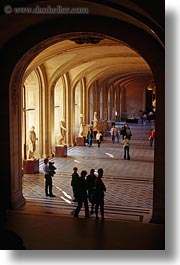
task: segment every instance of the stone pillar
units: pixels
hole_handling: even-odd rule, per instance
[[[9,86],[11,87],[10,92],[10,101],[9,103],[11,116],[10,114],[10,128],[13,128],[13,130],[10,130],[10,154],[11,173],[10,171],[11,179],[11,206],[13,209],[17,209],[21,207],[25,204],[25,198],[23,197],[22,188],[22,174],[23,176],[22,167],[22,161],[21,159],[17,159],[17,156],[21,157],[23,157],[19,155],[20,150],[22,150],[22,131],[21,122],[18,122],[21,120],[22,114],[21,101],[22,103],[22,93],[20,93],[21,89],[19,80],[16,79],[16,76],[13,76],[11,85]]]

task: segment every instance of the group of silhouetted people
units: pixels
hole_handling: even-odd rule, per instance
[[[86,170],[82,170],[80,176],[79,176],[77,167],[73,167],[73,171],[71,183],[72,189],[73,189],[74,201],[77,202],[77,206],[74,212],[74,217],[78,217],[81,210],[83,204],[84,204],[85,210],[85,217],[88,218],[94,213],[94,208],[95,210],[96,220],[100,219],[98,218],[98,211],[100,207],[101,217],[103,221],[104,219],[104,193],[106,190],[105,184],[102,180],[103,174],[103,170],[102,168],[98,169],[98,176],[95,175],[95,170],[93,169],[90,170],[90,174],[88,176]],[[91,204],[91,210],[89,214],[89,211],[89,201]]]

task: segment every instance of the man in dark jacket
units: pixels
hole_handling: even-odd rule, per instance
[[[78,205],[75,211],[74,216],[74,217],[78,217],[80,211],[82,207],[83,202],[84,203],[85,211],[85,217],[88,218],[89,218],[89,209],[88,205],[87,188],[87,183],[85,178],[87,174],[87,171],[83,170],[82,172],[81,170],[81,175],[79,179],[78,188],[78,194],[77,198],[78,202]]]
[[[73,191],[74,201],[77,202],[78,200],[78,192],[79,180],[80,178],[78,173],[76,172],[78,172],[78,168],[76,167],[74,167],[73,170],[72,178],[71,180],[71,184]]]
[[[102,220],[104,220],[104,193],[106,190],[106,189],[105,185],[102,180],[103,173],[103,169],[101,168],[99,169],[98,170],[98,176],[96,180],[95,179],[94,190],[94,198],[96,206],[95,207],[96,218],[97,220],[99,219],[98,216],[98,211],[100,205],[100,209]]]
[[[89,200],[91,204],[91,210],[90,214],[93,214],[94,212],[94,201],[93,199],[94,185],[96,177],[94,173],[95,171],[96,170],[92,169],[91,168],[90,173],[87,177],[87,181],[88,195]]]

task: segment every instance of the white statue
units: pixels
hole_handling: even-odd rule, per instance
[[[93,131],[96,132],[97,130],[97,120],[98,122],[97,116],[97,112],[94,112],[93,126]]]
[[[79,133],[79,137],[83,137],[83,114],[80,114],[80,124]]]
[[[28,155],[28,159],[35,159],[35,155],[33,154],[35,154],[36,146],[36,140],[37,142],[38,138],[36,138],[35,128],[36,127],[32,126],[30,131],[29,132],[29,146]]]
[[[58,140],[58,144],[61,145],[65,144],[64,143],[65,137],[65,132],[67,131],[64,117],[60,122],[60,135]]]

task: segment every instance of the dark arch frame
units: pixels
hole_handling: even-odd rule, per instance
[[[9,86],[12,73],[16,65],[25,53],[33,47],[35,47],[34,52],[34,57],[44,48],[39,45],[37,50],[36,45],[46,39],[66,33],[81,32],[93,32],[103,34],[120,40],[124,42],[139,53],[148,63],[153,73],[157,85],[157,89],[156,134],[155,156],[154,169],[154,184],[153,207],[153,214],[152,221],[163,223],[165,222],[165,159],[164,155],[165,153],[165,119],[164,115],[165,111],[164,101],[165,95],[165,56],[164,49],[154,38],[138,28],[127,23],[116,20],[98,16],[84,15],[79,16],[65,16],[48,20],[29,28],[17,35],[2,47],[0,52],[1,64],[1,87],[0,91],[1,111],[1,121],[4,127],[1,137],[1,151],[3,155],[1,163],[7,166],[2,169],[2,176],[0,179],[0,185],[2,188],[0,201],[3,208],[7,208],[11,207],[11,174],[10,153],[10,130],[9,126],[10,122],[9,107]]]

